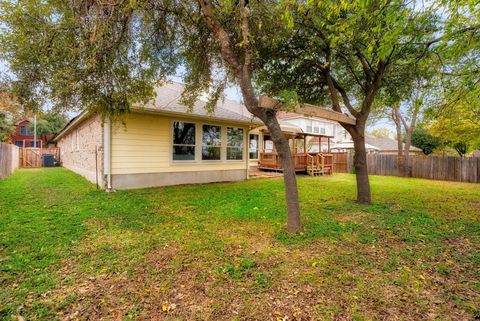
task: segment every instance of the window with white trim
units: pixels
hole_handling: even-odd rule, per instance
[[[227,155],[226,160],[243,160],[244,129],[240,128],[227,127]]]
[[[221,160],[221,126],[211,125],[202,125],[202,160]]]
[[[173,143],[172,141],[173,149],[172,156],[173,160],[178,161],[191,160],[195,160],[196,128],[195,123],[183,122],[179,121],[175,121],[173,124]]]
[[[32,135],[30,130],[29,126],[28,126],[25,125],[20,127],[20,134],[24,136],[28,136]]]

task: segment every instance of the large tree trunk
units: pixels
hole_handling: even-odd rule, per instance
[[[357,190],[357,202],[361,204],[371,204],[371,195],[368,172],[367,163],[367,155],[365,145],[365,136],[363,127],[357,124],[356,130],[351,132],[352,139],[354,144],[354,166],[356,174]]]
[[[201,0],[197,0],[200,6],[212,33],[220,46],[220,52],[223,59],[234,72],[236,78],[240,86],[245,105],[250,113],[261,119],[265,123],[270,133],[276,149],[279,154],[284,172],[287,212],[287,230],[292,233],[297,233],[303,231],[300,215],[300,210],[294,165],[288,141],[282,132],[274,111],[264,109],[259,107],[255,92],[253,88],[250,72],[253,56],[253,54],[250,48],[247,1],[243,0],[240,1],[241,16],[241,27],[243,39],[243,48],[244,58],[242,62],[233,48],[237,44],[233,44],[228,33],[214,14],[214,6],[211,1]]]
[[[293,233],[298,233],[304,230],[301,221],[296,174],[291,151],[288,140],[283,133],[276,117],[275,111],[263,109],[258,107],[258,102],[248,77],[242,76],[244,74],[240,72],[237,77],[239,81],[240,86],[246,107],[252,114],[261,119],[268,129],[270,133],[272,140],[279,155],[283,169],[285,189],[287,214],[287,231]]]
[[[282,132],[279,124],[273,112],[267,112],[265,119],[262,119],[269,130],[276,149],[279,155],[283,169],[286,199],[287,213],[287,231],[294,233],[302,232],[303,228],[301,221],[296,176],[294,164],[289,144],[287,139]]]

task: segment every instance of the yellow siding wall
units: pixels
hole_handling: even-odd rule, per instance
[[[180,118],[169,117],[150,114],[129,114],[124,124],[114,124],[112,131],[112,174],[154,173],[196,171],[247,169],[247,147],[248,127],[236,125]],[[222,160],[216,161],[201,161],[201,127],[203,123],[224,126],[221,131],[226,133],[226,126],[244,128],[244,156],[242,161],[225,161],[226,143],[224,138],[222,145]],[[172,121],[187,121],[196,123],[197,134],[196,139],[196,161],[172,161]]]

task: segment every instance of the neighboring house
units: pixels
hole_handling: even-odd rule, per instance
[[[315,117],[309,117],[296,113],[279,111],[276,115],[282,130],[289,138],[290,146],[294,149],[293,154],[300,153],[305,153],[305,148],[308,153],[329,152],[330,147],[336,136],[342,138],[344,134],[338,127],[342,127],[336,122]],[[275,152],[274,145],[266,127],[262,126],[253,130],[249,134],[249,151],[250,167],[253,168],[257,167],[262,153],[266,154]],[[293,142],[295,138],[295,147]]]
[[[180,103],[180,97],[184,87],[176,83],[170,83],[157,89],[154,102],[144,106],[132,108],[131,113],[121,120],[114,122],[107,120],[103,123],[100,116],[84,112],[72,120],[54,139],[60,148],[63,166],[108,189],[124,189],[183,184],[242,180],[248,178],[248,134],[250,130],[261,125],[259,121],[232,111],[232,105],[241,110],[242,105],[232,101],[219,102],[214,112],[208,113],[204,108],[206,102],[198,100],[191,111]]]
[[[329,149],[329,140],[331,145],[329,150],[336,152],[345,152],[353,149],[353,142],[349,134],[338,122],[314,117],[305,116],[297,113],[289,112],[279,112],[277,116],[281,125],[287,125],[299,127],[304,133],[324,135],[326,137],[312,137],[308,144],[308,152],[327,152]],[[396,140],[389,138],[378,138],[370,136],[365,136],[365,145],[368,153],[394,154],[398,154],[398,145]],[[421,153],[421,149],[411,146],[410,154]]]
[[[370,136],[366,136],[365,139],[366,143],[367,143],[376,147],[379,149],[378,153],[385,154],[398,154],[398,142],[397,140],[386,137],[380,138]],[[409,153],[414,154],[421,154],[422,150],[414,146],[410,146]],[[402,147],[404,150],[404,145],[402,142]]]
[[[332,147],[332,151],[335,152],[348,152],[354,149],[354,145],[353,140],[350,139],[342,141],[335,143]],[[367,154],[378,152],[381,150],[377,147],[367,143],[365,143],[365,147]]]
[[[15,132],[11,136],[11,140],[13,144],[19,147],[35,147],[35,140],[33,131],[31,131],[31,123],[28,119],[17,122]],[[46,142],[44,137],[37,137],[37,142],[36,147],[44,147]]]
[[[398,154],[398,144],[397,140],[389,138],[379,138],[371,136],[365,136],[365,144],[367,153],[376,153],[388,155],[389,154]],[[333,144],[332,150],[336,152],[343,152],[355,149],[354,148],[353,141],[350,139],[349,139]],[[422,153],[421,149],[420,149],[411,145],[410,150],[410,154],[418,154]],[[402,149],[404,145],[402,142]]]
[[[316,117],[311,117],[302,115],[297,113],[289,112],[280,112],[276,115],[281,124],[289,125],[293,125],[301,128],[304,133],[324,135],[331,138],[331,142],[335,143],[350,138],[349,134],[346,131],[341,125],[337,122]],[[318,150],[327,151],[327,144],[324,140],[322,148],[318,147],[317,151]]]

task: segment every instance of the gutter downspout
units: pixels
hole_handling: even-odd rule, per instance
[[[112,191],[112,187],[111,166],[111,121],[109,117],[104,123],[103,130],[104,128],[104,134],[103,136],[104,140],[103,145],[104,143],[104,153],[103,157],[104,161],[104,174],[106,177],[106,185],[107,191]]]

